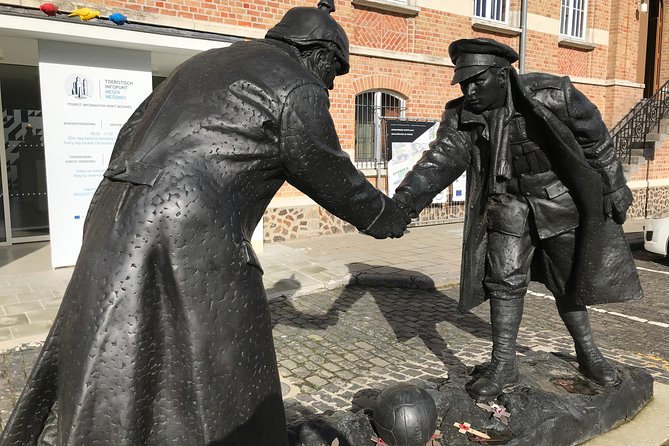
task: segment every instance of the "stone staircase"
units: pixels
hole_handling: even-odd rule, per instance
[[[669,79],[651,97],[640,100],[611,130],[614,147],[617,155],[623,163],[625,176],[629,179],[642,168],[646,165],[646,159],[653,155],[655,150],[659,150],[669,131]]]
[[[646,162],[645,153],[652,152],[660,149],[662,143],[669,135],[669,117],[660,120],[659,126],[655,128],[655,130],[647,134],[645,144],[642,142],[637,142],[632,144],[631,155],[628,159],[621,160],[623,164],[623,171],[626,178],[630,178],[643,167],[644,167]]]

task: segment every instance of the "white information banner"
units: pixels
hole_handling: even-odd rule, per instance
[[[439,126],[439,122],[404,121],[400,120],[386,120],[387,137],[392,151],[392,157],[388,164],[388,195],[393,196],[396,188],[400,185],[404,177],[421,157],[424,151],[429,150],[429,144],[436,139],[436,133]],[[432,203],[446,203],[449,199],[447,187],[433,199]]]
[[[39,41],[39,68],[43,117],[52,263],[54,268],[75,264],[81,245],[84,220],[93,194],[97,188],[107,167],[118,132],[127,119],[152,90],[151,60],[148,52],[57,42]]]
[[[466,198],[466,171],[452,184],[452,196],[451,200],[454,202],[465,202]]]

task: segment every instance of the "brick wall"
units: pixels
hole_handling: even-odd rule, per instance
[[[612,2],[610,26],[609,27],[609,51],[607,77],[632,81],[636,80],[636,66],[637,54],[639,46],[639,30],[640,22],[636,15],[637,7],[635,0],[616,0]]]
[[[534,1],[528,2],[528,14],[534,14],[544,16],[550,18],[560,20],[560,0],[536,0]],[[520,8],[520,5],[517,6]]]
[[[662,48],[662,58],[664,63],[661,64],[660,76],[661,78],[660,85],[662,85],[669,80],[669,24],[667,24],[665,18],[665,22],[663,26],[661,42]]]
[[[139,11],[209,22],[214,22],[254,28],[267,29],[276,23],[289,8],[296,6],[312,6],[313,2],[294,0],[251,0],[247,1],[241,0],[227,0],[223,1],[209,0],[200,1],[196,0],[107,0],[102,2],[86,2],[100,4],[113,8],[123,8],[133,11]]]
[[[393,51],[410,52],[410,46],[413,41],[414,21],[401,16],[390,14],[382,14],[372,10],[363,8],[354,9],[353,20],[353,31],[350,37],[351,44],[372,48],[379,48]]]
[[[639,38],[638,4],[636,0],[588,1],[587,29],[608,33],[608,45],[598,43],[592,51],[558,45],[557,29],[529,30],[527,38],[526,71],[540,71],[593,79],[635,81]],[[519,37],[509,37],[500,33],[477,31],[472,28],[472,17],[423,7],[415,17],[355,6],[349,0],[337,2],[336,18],[346,30],[353,46],[384,50],[415,55],[447,57],[448,44],[457,38],[482,36],[495,38],[519,50]],[[370,70],[389,77],[399,76],[411,87],[411,93],[399,91],[410,100],[410,116],[427,117],[444,104],[433,104],[435,96],[441,102],[459,93],[445,82],[433,82],[434,76],[452,76],[447,67],[376,58],[355,57],[352,61],[352,72],[347,79],[339,80],[339,89],[333,96],[333,112],[339,130],[343,131],[342,144],[349,149],[354,124],[352,116],[354,92],[344,87],[370,74]],[[86,2],[91,5],[99,4],[107,8],[141,12],[144,16],[159,15],[176,17],[189,21],[213,23],[264,30],[274,25],[288,9],[297,6],[314,6],[316,0],[107,0]],[[612,125],[640,98],[638,92],[601,85],[585,87],[602,112],[606,122]],[[551,20],[551,24],[559,23],[561,0],[532,0],[527,13]],[[512,0],[510,6],[511,15],[519,14],[521,0]],[[436,85],[444,94],[435,94],[427,89]],[[665,36],[669,41],[669,27],[665,27]],[[415,85],[424,85],[422,91],[416,90]],[[26,0],[5,0],[22,3]]]
[[[551,34],[532,31],[528,32],[526,70],[547,72],[559,74],[600,79],[606,79],[608,47],[597,44],[593,50],[586,50],[577,48],[558,46],[558,38],[555,34]]]
[[[505,33],[476,30],[472,27],[472,17],[447,11],[422,8],[416,17],[369,8],[356,7],[348,0],[337,0],[336,19],[345,29],[355,50],[351,58],[351,73],[335,80],[335,89],[331,95],[331,110],[343,148],[353,156],[355,140],[355,95],[364,91],[375,89],[389,90],[406,99],[408,118],[439,119],[445,102],[460,95],[459,87],[449,85],[454,70],[446,63],[448,45],[457,38],[472,37],[492,37],[519,50],[520,38]],[[643,96],[641,90],[630,83],[636,82],[639,33],[638,0],[595,0],[588,2],[587,28],[595,43],[593,49],[584,49],[559,43],[557,24],[560,18],[561,0],[531,0],[528,14],[551,25],[528,30],[526,71],[540,71],[574,77],[576,85],[598,106],[607,125],[612,126]],[[288,9],[297,6],[314,6],[318,0],[95,0],[86,2],[87,6],[101,5],[101,9],[125,11],[135,12],[150,23],[152,17],[171,16],[188,28],[200,28],[215,32],[219,24],[258,30],[258,34],[272,27]],[[278,194],[283,197],[300,196],[299,191],[286,184]],[[669,177],[666,164],[658,161],[654,175]],[[521,0],[511,0],[510,8],[512,17],[519,14]],[[669,26],[664,27],[664,48],[669,52]],[[38,0],[2,0],[11,4],[23,5]],[[389,53],[372,57],[359,48]],[[662,76],[669,80],[669,63],[665,63]]]
[[[611,128],[621,120],[630,110],[635,105],[643,98],[643,89],[638,87],[619,86],[621,85],[602,88],[595,88],[590,98],[595,104],[599,104],[600,110],[608,127]],[[588,95],[588,88],[581,88]]]
[[[454,40],[460,37],[465,38],[471,36],[471,18],[459,15],[453,14],[427,9],[423,9],[415,19],[415,36],[413,50],[417,53],[441,56],[448,56],[448,45]]]
[[[355,143],[355,96],[364,91],[375,89],[382,89],[391,91],[406,99],[406,117],[438,120],[443,112],[446,101],[456,97],[460,94],[459,87],[449,85],[452,78],[452,68],[400,61],[393,61],[392,65],[385,60],[371,57],[351,56],[352,69],[350,73],[335,80],[335,88],[331,93],[331,111],[342,146],[353,159]],[[279,196],[296,196],[300,193],[292,186],[284,186],[279,192]]]

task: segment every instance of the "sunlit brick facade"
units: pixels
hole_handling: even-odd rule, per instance
[[[611,128],[643,98],[646,78],[647,42],[657,37],[648,32],[651,12],[643,12],[639,0],[589,0],[584,11],[571,10],[569,14],[582,14],[578,28],[564,33],[564,0],[528,0],[526,27],[522,29],[522,0],[499,0],[503,17],[491,17],[489,12],[475,13],[478,0],[336,0],[337,10],[334,15],[347,31],[351,45],[351,72],[336,80],[331,97],[331,109],[343,148],[356,160],[356,94],[382,89],[404,100],[404,116],[409,119],[439,120],[445,102],[459,96],[459,87],[449,85],[454,71],[446,49],[454,39],[470,37],[491,37],[504,42],[520,52],[527,72],[538,71],[567,76],[598,106],[607,125]],[[174,29],[193,30],[247,39],[259,38],[291,8],[297,6],[315,6],[316,0],[154,0],[105,1],[93,0],[89,2],[58,3],[62,10],[85,6],[98,8],[102,13],[123,12],[132,22]],[[352,229],[316,207],[314,203],[291,186],[285,185],[271,204],[265,219],[265,240],[269,241],[336,233]],[[661,147],[648,172],[661,186],[669,174],[669,147]],[[36,0],[0,0],[0,3],[16,8],[37,8],[41,2]],[[631,180],[638,187],[646,178],[645,164],[633,171]],[[659,41],[669,48],[669,31],[655,30]],[[669,62],[659,68],[660,85],[669,78]],[[377,170],[359,165],[374,184],[377,178]],[[385,173],[381,172],[381,188],[385,189]],[[524,51],[520,48],[524,31],[526,44]],[[643,0],[652,3],[660,0]]]

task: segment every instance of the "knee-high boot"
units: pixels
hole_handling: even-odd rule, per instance
[[[470,396],[478,401],[491,401],[498,397],[504,389],[518,382],[519,375],[516,363],[516,341],[522,317],[524,298],[509,300],[490,298],[493,348],[491,358],[491,364],[483,374],[469,389]]]
[[[618,377],[615,369],[604,357],[595,345],[589,321],[588,313],[586,307],[573,305],[569,306],[558,304],[558,311],[567,329],[574,340],[576,354],[579,365],[579,370],[588,378],[602,385],[612,386],[618,383]]]

